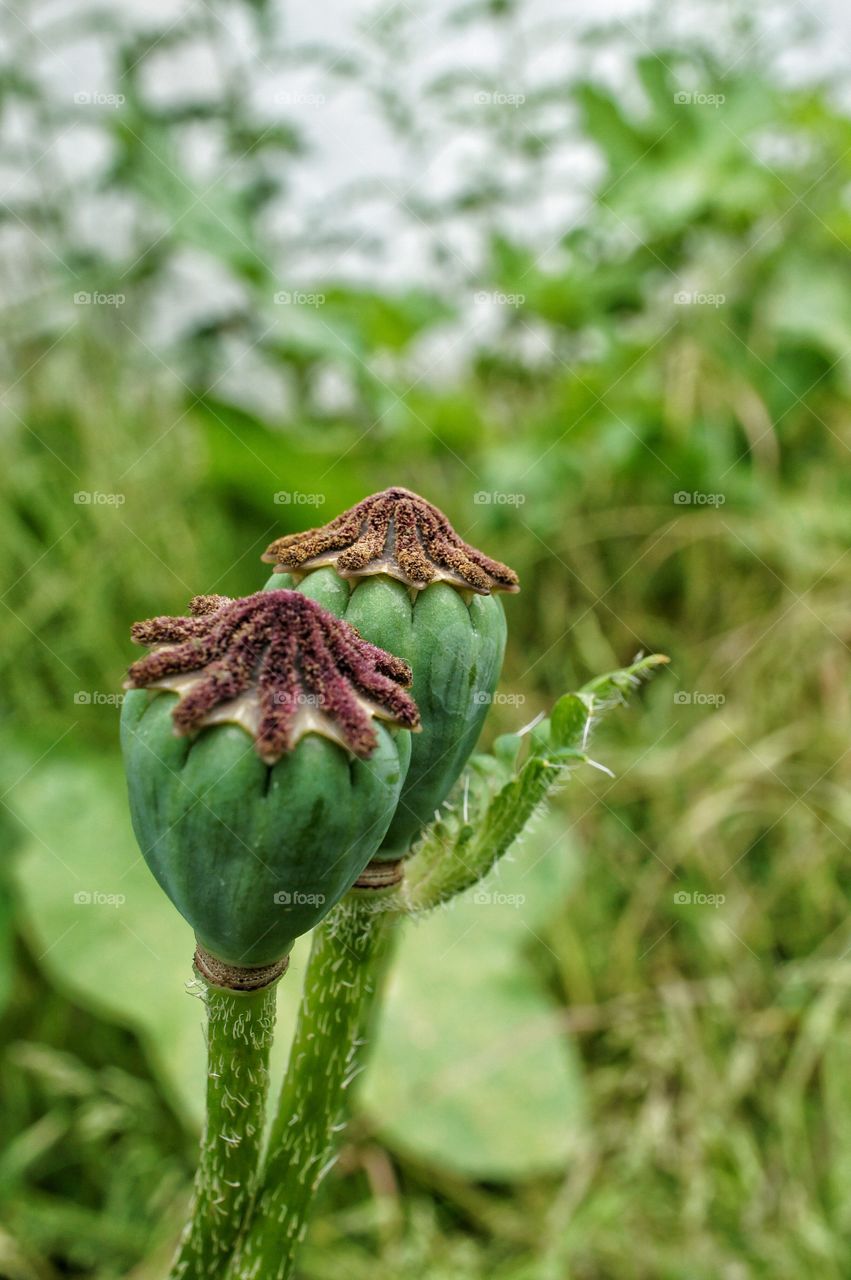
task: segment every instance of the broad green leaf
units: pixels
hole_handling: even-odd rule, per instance
[[[24,923],[38,961],[58,989],[101,1014],[138,1031],[170,1095],[191,1124],[200,1125],[204,1104],[205,1054],[203,1003],[187,994],[194,944],[192,932],[161,892],[140,855],[130,827],[123,774],[117,759],[46,762],[17,785],[8,801],[25,829],[22,847],[13,875],[23,908]],[[294,1019],[306,949],[297,945],[289,972],[280,985],[277,1065],[280,1069]]]
[[[519,741],[510,735],[498,740],[494,755],[477,755],[438,819],[424,833],[408,866],[404,894],[417,926],[407,931],[391,980],[385,1017],[363,1100],[385,1140],[424,1159],[476,1178],[517,1178],[564,1164],[580,1129],[582,1108],[578,1069],[553,1007],[524,958],[524,945],[536,937],[535,926],[567,892],[570,868],[564,834],[552,838],[557,819],[538,829],[538,836],[513,864],[504,858],[571,766],[588,760],[582,750],[591,720],[621,702],[666,657],[653,655],[592,681],[582,692],[564,695],[530,734],[528,757],[515,773]],[[450,907],[427,914],[430,908],[448,903]]]
[[[849,378],[845,365],[851,339],[851,303],[843,281],[828,258],[821,260],[795,255],[782,263],[764,301],[764,318],[773,332],[788,342],[811,346],[821,351],[827,359],[841,362],[847,386]]]
[[[470,1177],[501,1179],[529,1176],[563,1166],[574,1148],[585,1110],[577,1056],[558,1019],[557,1007],[544,990],[527,957],[539,923],[570,888],[574,858],[556,819],[542,827],[514,862],[508,862],[445,909],[407,927],[391,974],[386,1005],[374,1054],[366,1074],[359,1102],[385,1142],[422,1160]]]

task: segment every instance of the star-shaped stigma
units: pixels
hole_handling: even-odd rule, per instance
[[[163,616],[134,624],[130,634],[136,643],[154,646],[153,651],[129,667],[127,687],[169,690],[181,694],[172,714],[177,735],[191,734],[208,725],[233,721],[253,735],[258,755],[270,765],[295,746],[305,733],[314,732],[330,738],[365,759],[377,746],[374,717],[412,729],[420,727],[416,705],[405,689],[413,679],[407,663],[363,640],[355,628],[303,595],[287,590],[272,590],[234,600],[220,596],[195,596],[188,617]]]
[[[440,510],[415,493],[396,486],[366,498],[322,527],[283,536],[272,543],[261,558],[274,565],[277,572],[292,571],[297,575],[322,566],[332,565],[343,578],[386,574],[419,591],[438,580],[484,595],[496,590],[511,592],[519,590],[517,573],[463,541]]]

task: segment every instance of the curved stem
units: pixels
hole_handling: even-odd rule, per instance
[[[299,1017],[278,1111],[270,1136],[268,1155],[253,1215],[227,1273],[231,1280],[290,1280],[297,1251],[306,1231],[310,1209],[322,1178],[332,1166],[335,1135],[346,1090],[360,1071],[361,1048],[372,1024],[397,918],[393,908],[396,898],[393,892],[353,890],[315,930]]]
[[[268,1062],[276,1015],[276,982],[257,991],[236,991],[212,985],[199,978],[208,1015],[208,1068],[206,1120],[189,1218],[170,1275],[175,1280],[217,1280],[224,1272],[249,1209],[255,1190],[269,1084]]]

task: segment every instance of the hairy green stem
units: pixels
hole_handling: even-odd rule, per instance
[[[208,1053],[207,1112],[189,1222],[185,1228],[171,1272],[172,1280],[217,1280],[224,1272],[253,1199],[261,1147],[269,1079],[268,1063],[276,1016],[276,983],[256,991],[235,991],[209,984],[198,976],[208,1015]]]
[[[564,765],[534,755],[513,778],[496,793],[474,823],[465,824],[459,831],[447,831],[438,821],[428,828],[409,863],[403,891],[407,910],[413,915],[431,910],[476,884],[490,871],[521,834],[565,771]]]
[[[343,1108],[345,1091],[360,1071],[362,1046],[371,1024],[398,917],[393,910],[396,899],[393,891],[353,890],[315,930],[302,1002],[279,1108],[271,1130],[267,1159],[252,1218],[227,1273],[229,1280],[288,1280],[292,1277],[296,1254],[307,1228],[309,1212],[322,1178],[332,1166],[336,1132]]]

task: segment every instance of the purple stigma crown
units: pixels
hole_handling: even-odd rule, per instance
[[[190,617],[163,616],[134,624],[130,632],[135,643],[154,646],[153,651],[130,666],[126,687],[168,690],[181,694],[172,714],[177,735],[189,735],[208,725],[226,722],[238,723],[254,737],[258,756],[270,765],[295,747],[305,732],[321,733],[362,758],[369,757],[378,742],[372,720],[377,718],[414,730],[420,726],[417,707],[405,688],[411,684],[411,670],[405,662],[363,640],[356,629],[301,594],[287,590],[272,590],[234,600],[215,595],[197,596],[190,603]]]
[[[394,487],[368,497],[323,526],[279,538],[270,545],[261,558],[280,572],[292,571],[297,575],[319,567],[332,565],[343,578],[386,574],[419,591],[439,580],[483,595],[498,590],[515,593],[519,588],[517,573],[461,540],[446,516],[436,507],[406,488]]]

